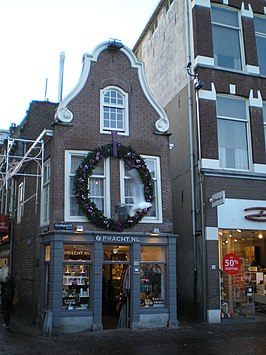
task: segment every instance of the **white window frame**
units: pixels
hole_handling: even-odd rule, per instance
[[[42,180],[41,203],[41,225],[45,225],[49,224],[50,220],[50,186],[51,168],[51,164],[50,159],[46,160],[43,165]]]
[[[261,37],[264,38],[265,43],[266,43],[266,28],[265,31],[265,32],[260,32],[255,29],[256,43],[257,48],[258,60],[259,62],[259,53],[258,48],[257,37]],[[258,19],[263,19],[265,23],[265,27],[266,27],[266,17],[264,16],[254,16],[254,27],[255,25],[255,20]],[[266,69],[264,73],[261,73],[261,66],[260,64],[262,63],[258,63],[259,65],[260,74],[262,74],[264,76],[266,76]],[[266,59],[264,56],[264,61],[266,61]],[[265,66],[266,67],[266,63]]]
[[[219,135],[218,128],[218,121],[219,119],[237,122],[244,122],[246,126],[247,144],[247,158],[248,168],[246,169],[235,168],[227,167],[223,167],[220,165],[221,169],[237,171],[250,171],[252,166],[252,158],[251,139],[250,120],[247,100],[243,99],[243,98],[227,95],[217,95],[217,97],[222,97],[227,98],[233,100],[240,100],[245,102],[246,114],[246,119],[234,117],[223,116],[219,116],[218,113],[218,106],[217,109],[217,140],[218,138],[218,133]],[[219,140],[218,142],[218,150],[219,148]],[[219,157],[219,165],[220,163],[220,155]]]
[[[108,86],[103,89],[100,90],[100,133],[111,134],[113,130],[114,131],[117,131],[119,135],[124,135],[128,136],[129,134],[129,125],[128,104],[128,94],[120,88],[115,86]],[[106,106],[123,109],[123,127],[122,129],[106,127],[104,125],[104,106]],[[122,95],[123,99],[123,105],[118,105],[114,104],[106,105],[104,102],[104,96],[109,90],[113,90],[118,92]]]
[[[217,26],[232,29],[238,31],[240,53],[241,59],[240,57],[241,68],[237,69],[228,67],[220,66],[216,64],[213,64],[217,67],[224,68],[230,71],[230,70],[235,71],[243,71],[245,67],[245,56],[244,47],[243,32],[242,25],[241,16],[239,11],[234,9],[217,5],[212,5],[211,9],[218,8],[228,11],[231,11],[237,13],[238,17],[238,27],[233,26],[231,25],[225,24],[218,22],[214,22],[212,19],[212,30],[213,26]],[[213,47],[214,63],[216,63],[215,57],[214,42],[214,37],[213,40]],[[212,31],[213,34],[213,30]]]
[[[24,200],[25,188],[25,184],[26,183],[22,182],[20,184],[19,182],[18,188],[17,205],[17,222],[18,224],[21,223],[22,218],[24,209]]]
[[[152,203],[153,205],[155,202],[155,207],[156,215],[154,216],[145,215],[140,222],[141,223],[162,223],[163,221],[162,206],[162,198],[161,181],[160,162],[160,158],[158,157],[145,155],[141,155],[141,156],[144,160],[149,159],[154,161],[155,171],[154,170],[155,175],[153,179],[154,183],[154,199]],[[125,175],[125,168],[124,161],[120,159],[120,184],[121,200],[121,204],[125,206],[125,179],[126,179],[130,178]]]
[[[64,217],[65,221],[76,222],[88,222],[87,216],[83,215],[74,216],[70,214],[71,209],[70,198],[70,190],[71,184],[70,177],[75,175],[71,173],[71,156],[80,156],[81,160],[87,156],[88,151],[73,150],[66,150],[65,153],[65,206]],[[106,217],[111,217],[110,198],[110,158],[104,159],[104,181],[105,179],[104,188],[104,210],[103,212]]]

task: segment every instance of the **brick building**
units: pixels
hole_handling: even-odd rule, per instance
[[[171,130],[171,165],[174,219],[174,231],[179,234],[177,249],[177,262],[178,312],[215,322],[252,318],[256,317],[258,311],[265,309],[266,233],[266,160],[265,156],[266,128],[266,1],[213,0],[164,0],[160,1],[133,49],[137,57],[144,62],[147,80],[152,93],[168,114]]]
[[[169,121],[165,112],[152,96],[147,86],[142,63],[138,61],[132,51],[118,41],[112,40],[98,45],[91,55],[84,54],[81,77],[75,88],[58,104],[47,102],[32,102],[26,117],[20,126],[11,128],[10,135],[2,142],[1,213],[11,215],[12,219],[9,261],[18,286],[21,307],[44,327],[45,332],[74,332],[91,329],[96,330],[115,327],[140,328],[159,326],[177,327],[176,308],[176,237],[173,233],[171,185],[169,159]]]

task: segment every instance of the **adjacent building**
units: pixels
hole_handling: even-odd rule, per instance
[[[170,139],[174,222],[174,231],[179,234],[177,249],[177,264],[178,312],[215,322],[254,318],[258,311],[265,310],[266,259],[266,110],[266,1],[216,0],[161,0],[133,49],[138,59],[144,62],[147,80],[152,93],[166,112],[169,118],[172,135]]]
[[[1,144],[1,215],[11,217],[10,240],[10,254],[6,261],[11,267],[17,283],[21,308],[44,328],[45,333],[74,332],[121,327],[125,328],[174,327],[178,326],[176,308],[176,236],[173,232],[171,180],[170,176],[169,121],[165,112],[150,93],[145,78],[143,64],[137,60],[133,52],[119,41],[111,40],[97,46],[91,55],[84,54],[81,76],[76,86],[60,103],[32,102],[26,116],[21,125],[12,128]]]

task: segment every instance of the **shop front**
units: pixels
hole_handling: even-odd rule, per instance
[[[176,317],[176,235],[162,234],[154,236],[149,235],[124,233],[117,235],[98,234],[86,232],[78,234],[67,231],[60,232],[56,231],[45,235],[43,239],[44,254],[43,287],[44,292],[41,296],[44,322],[47,331],[76,332],[87,330],[97,330],[117,328],[129,328],[134,329],[158,327],[177,327],[178,323]]]
[[[261,201],[240,200],[226,199],[225,204],[218,207],[219,234],[218,241],[220,280],[221,302],[221,321],[254,319],[266,315],[266,204]]]

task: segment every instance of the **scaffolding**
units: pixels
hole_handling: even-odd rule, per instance
[[[8,214],[8,208],[9,194],[10,182],[14,176],[35,177],[37,178],[42,177],[43,164],[44,160],[44,137],[46,136],[50,137],[54,134],[52,130],[43,130],[39,136],[34,140],[13,137],[7,136],[4,142],[0,156],[0,200],[1,204],[0,213]],[[34,163],[37,165],[36,172],[25,172],[25,167],[30,163]]]

